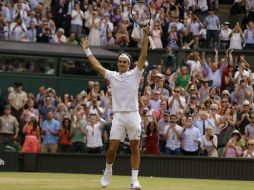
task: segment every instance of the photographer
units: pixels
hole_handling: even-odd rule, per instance
[[[216,157],[218,157],[218,154],[216,148],[217,150],[217,142],[218,144],[217,136],[215,135],[213,135],[213,129],[210,125],[206,126],[205,131],[205,135],[202,136],[201,141],[201,149],[203,150],[202,153],[203,151],[203,156]]]

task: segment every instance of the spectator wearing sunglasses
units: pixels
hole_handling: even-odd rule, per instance
[[[245,129],[245,137],[246,141],[251,140],[249,139],[254,139],[254,115],[253,112],[250,116],[250,124],[247,125]]]

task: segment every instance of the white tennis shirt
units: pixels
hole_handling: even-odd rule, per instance
[[[110,81],[110,85],[112,90],[112,102],[113,112],[128,112],[137,111],[139,110],[138,101],[138,91],[140,79],[142,75],[143,71],[144,70],[140,71],[136,66],[134,69],[121,74],[119,72],[106,70],[105,74],[105,78]]]

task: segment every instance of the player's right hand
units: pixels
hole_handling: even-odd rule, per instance
[[[88,49],[89,48],[88,39],[87,37],[82,37],[81,40],[81,44],[83,48],[84,49]]]

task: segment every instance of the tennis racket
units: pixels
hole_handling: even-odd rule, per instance
[[[136,24],[137,24],[142,28],[147,27],[147,25],[150,29],[150,25],[152,17],[152,15],[149,6],[143,2],[139,0],[138,2],[137,2],[132,6],[131,13],[132,18]],[[149,37],[148,37],[150,44],[151,48],[154,49],[155,49],[155,46],[151,36],[147,33]]]

